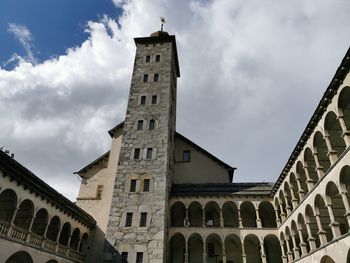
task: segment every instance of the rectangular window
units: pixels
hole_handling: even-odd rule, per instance
[[[155,120],[153,119],[152,118],[149,122],[149,129],[152,130],[155,128]]]
[[[134,153],[134,159],[140,159],[140,148],[135,148]]]
[[[157,62],[161,61],[160,60],[160,55],[156,55],[155,60]]]
[[[145,192],[149,192],[150,188],[150,179],[145,179],[144,181],[143,188],[144,193]]]
[[[136,187],[137,181],[136,179],[132,179],[130,182],[130,192],[135,192],[136,191]]]
[[[125,227],[129,227],[133,225],[132,224],[133,213],[127,213],[126,216]]]
[[[142,263],[143,261],[143,252],[137,252],[136,259],[136,263]]]
[[[154,82],[158,82],[159,78],[159,74],[154,74],[154,79],[153,80]]]
[[[153,95],[152,98],[152,104],[157,104],[157,95]]]
[[[147,213],[143,213],[145,212],[141,213],[140,222],[140,227],[145,227],[147,224]]]
[[[140,103],[141,105],[145,105],[146,103],[146,96],[141,96]]]
[[[138,120],[137,126],[137,130],[143,130],[143,120]]]
[[[96,194],[96,198],[101,199],[102,198],[103,186],[104,185],[98,185],[97,188]]]
[[[188,150],[184,150],[183,153],[183,162],[190,162],[190,151]]]
[[[121,259],[121,263],[127,263],[128,261],[127,262],[128,258],[128,252],[122,252]]]
[[[208,256],[213,257],[215,255],[214,244],[215,243],[208,243]]]
[[[144,74],[143,78],[143,82],[148,82],[148,74]]]
[[[146,159],[152,159],[152,156],[153,148],[147,148]]]
[[[151,56],[149,55],[147,55],[146,58],[146,63],[149,63],[150,61]]]

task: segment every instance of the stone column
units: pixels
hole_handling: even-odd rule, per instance
[[[293,252],[291,250],[289,242],[289,238],[284,242],[286,242],[287,250],[287,254],[288,262],[292,262],[293,260]]]
[[[203,263],[207,263],[207,258],[206,247],[206,243],[204,239],[203,246]]]
[[[267,263],[266,256],[266,254],[264,244],[262,240],[260,247],[261,248],[261,252],[260,250],[261,255],[262,263]]]
[[[286,214],[284,212],[283,205],[281,201],[279,202],[281,213],[281,224],[284,220],[285,222],[286,216]]]
[[[282,254],[282,259],[283,263],[287,263],[288,261],[287,257],[284,250],[284,242],[282,241],[280,241],[281,250]]]
[[[256,206],[255,210],[256,212],[256,222],[257,228],[262,228],[262,225],[261,220],[259,214],[259,210]]]
[[[310,225],[310,223],[305,223],[308,235],[308,242],[310,246],[310,252],[314,251],[316,249],[316,245],[315,240],[317,240],[313,237]]]
[[[298,192],[300,200],[300,202],[301,202],[305,195],[305,193],[303,189],[302,188],[300,178],[298,174],[297,173],[296,182],[297,180]]]
[[[347,148],[348,147],[350,146],[350,133],[347,129],[344,119],[344,116],[338,116],[338,118],[341,128],[343,132],[342,135],[342,137],[344,140]]]
[[[340,229],[340,225],[335,219],[335,217],[332,208],[332,204],[328,204],[326,205],[328,210],[331,222],[330,225],[332,230],[333,236],[333,238],[336,238],[341,236]]]
[[[185,216],[184,225],[185,227],[189,227],[190,223],[189,221],[189,217],[188,208],[186,208],[185,212]]]
[[[242,244],[242,263],[246,263],[246,257],[244,245],[244,241],[240,244]]]
[[[43,236],[44,240],[42,243],[42,248],[44,248],[47,237],[46,237],[49,225],[50,225],[50,222],[51,218],[48,218],[48,221],[46,226],[44,232]]]
[[[34,214],[32,218],[31,217],[31,222],[30,222],[27,235],[26,240],[27,243],[29,240],[30,234],[32,233],[31,229],[35,218]]]
[[[291,214],[292,210],[289,204],[288,200],[288,196],[286,195],[283,197],[285,198],[285,202],[286,206],[287,216],[289,216]]]
[[[221,207],[220,210],[220,227],[224,227],[223,212]]]
[[[206,221],[205,214],[205,210],[203,207],[202,214],[202,227],[206,227]]]
[[[238,216],[238,226],[239,228],[243,228],[242,220],[241,216],[240,209],[237,210]]]
[[[306,179],[307,187],[308,185],[308,189],[310,192],[313,188],[315,183],[310,177],[310,175],[308,169],[309,168],[306,162],[305,165],[303,167]]]
[[[222,247],[223,261],[221,262],[226,263],[227,262],[225,250],[225,245],[224,243]]]
[[[188,263],[189,261],[188,246],[188,241],[186,237],[185,244],[185,250],[184,259],[184,263]]]
[[[293,209],[297,209],[296,208],[298,205],[298,200],[295,195],[294,190],[294,189],[293,185],[290,185],[290,190],[292,198],[292,203]]]
[[[320,216],[320,215],[315,213],[316,220],[317,224],[319,230],[318,233],[320,240],[321,246],[326,245],[327,243],[326,233],[323,228],[321,223]]]
[[[300,228],[299,228],[297,229],[300,241],[300,248],[301,248],[300,252],[300,256],[303,256],[307,254],[306,242],[305,244],[302,233],[302,229]]]
[[[296,259],[300,258],[300,252],[297,246],[296,238],[295,235],[297,234],[294,234],[296,233],[292,234],[291,239],[292,237],[293,249],[294,258],[296,261]]]
[[[314,159],[316,166],[316,171],[319,179],[323,177],[324,176],[324,172],[323,168],[324,169],[320,164],[318,157],[318,153],[316,152],[317,153],[313,153]]]
[[[330,158],[331,164],[335,164],[334,163],[337,159],[337,152],[334,150],[333,149],[330,141],[330,137],[329,135],[325,135],[324,137],[328,151],[327,156]]]
[[[16,206],[15,211],[14,209],[13,215],[9,223],[10,223],[10,225],[9,229],[7,233],[7,236],[11,236],[12,229],[14,225],[14,221],[16,217],[19,207],[19,206],[20,205]]]
[[[274,205],[275,214],[276,218],[276,223],[278,228],[279,227],[281,223],[281,221],[279,217],[278,208],[277,209]]]
[[[350,227],[350,206],[347,196],[347,191],[341,191],[340,193],[343,201],[346,212],[346,215],[345,215],[347,219],[347,221]]]

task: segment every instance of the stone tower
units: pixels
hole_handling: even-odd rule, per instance
[[[107,239],[113,245],[119,253],[119,262],[122,258],[130,262],[165,262],[167,242],[168,212],[168,200],[174,169],[174,141],[176,114],[176,89],[177,77],[180,77],[175,37],[163,31],[154,32],[150,37],[135,38],[136,53],[122,140],[117,172],[107,230]]]

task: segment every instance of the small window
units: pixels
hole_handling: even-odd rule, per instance
[[[153,95],[152,98],[152,104],[157,104],[157,95]]]
[[[144,181],[143,188],[144,193],[145,192],[149,192],[150,188],[150,179],[145,179]]]
[[[132,179],[130,182],[130,192],[135,192],[136,191],[136,187],[137,181],[136,179]]]
[[[146,103],[146,96],[141,96],[140,104],[143,105],[147,104]]]
[[[127,262],[128,258],[128,252],[122,252],[121,259],[121,263],[127,263],[128,261]]]
[[[214,257],[213,256],[215,255],[214,244],[215,243],[208,243],[208,256]]]
[[[143,78],[143,82],[148,82],[148,74],[144,74]]]
[[[140,227],[145,227],[147,224],[147,213],[143,213],[145,212],[141,213],[140,222]]]
[[[188,150],[184,150],[183,153],[183,162],[190,162],[190,151]]]
[[[159,78],[159,74],[154,74],[153,82],[154,80],[154,82],[158,82]]]
[[[138,120],[137,126],[137,130],[143,130],[143,120]]]
[[[127,213],[126,216],[125,227],[129,227],[133,225],[132,224],[133,213]]]
[[[145,59],[146,63],[147,63],[151,62],[150,61],[151,56],[149,55],[147,55],[146,57],[146,61]]]
[[[134,153],[134,159],[140,159],[140,148],[135,148]]]
[[[104,185],[98,185],[97,188],[96,194],[96,198],[101,199],[102,198],[103,186]]]
[[[149,122],[149,129],[152,130],[155,128],[155,120],[153,119],[152,118]]]
[[[142,263],[143,261],[143,252],[137,252],[136,259],[136,263]]]
[[[160,55],[156,55],[155,60],[157,62],[161,61],[160,60]]]
[[[146,159],[152,159],[153,148],[147,148],[146,157]]]

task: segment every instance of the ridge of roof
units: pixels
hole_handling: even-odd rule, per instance
[[[79,171],[72,173],[74,174],[78,174],[81,178],[81,175],[80,174],[90,168],[95,164],[97,163],[105,157],[109,155],[110,154],[110,150],[108,151],[107,152],[103,154],[99,157],[85,166],[86,167],[81,168]]]

